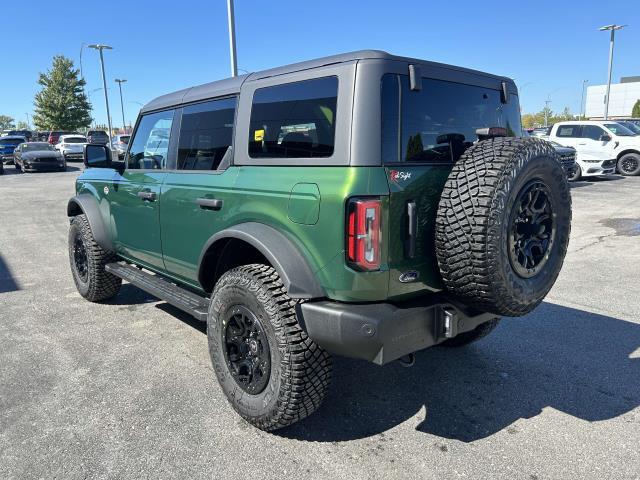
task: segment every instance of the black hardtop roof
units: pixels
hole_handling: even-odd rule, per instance
[[[220,96],[237,94],[245,81],[250,81],[334,64],[344,63],[367,59],[377,59],[408,62],[441,67],[511,81],[509,78],[461,67],[412,58],[393,55],[381,50],[361,50],[359,51],[349,52],[296,63],[212,82],[184,89],[160,96],[152,100],[142,107],[141,112],[146,112]]]

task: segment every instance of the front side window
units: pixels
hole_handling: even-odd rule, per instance
[[[219,168],[225,155],[232,144],[234,119],[235,115],[236,101],[235,97],[196,104],[184,107],[180,128],[177,170],[215,170]]]
[[[558,127],[556,135],[559,137],[568,138],[576,138],[580,137],[580,133],[581,127],[578,125],[562,125]]]
[[[337,77],[322,78],[257,89],[254,94],[250,121],[249,142],[249,155],[253,158],[287,158],[330,157],[334,152],[338,81]]]
[[[172,110],[146,114],[141,118],[132,141],[128,156],[127,165],[127,169],[162,169],[166,168],[169,142],[174,113]]]
[[[618,123],[608,123],[603,125],[616,135],[619,136],[635,136],[636,134],[629,128],[625,126]]]
[[[426,78],[422,78],[422,90],[414,91],[410,89],[408,76],[388,74],[382,80],[382,153],[384,162],[455,162],[469,146],[479,139],[475,131],[480,128],[495,127],[505,128],[508,136],[521,136],[521,125],[517,97],[513,95],[508,103],[502,103],[499,91],[488,88]],[[398,101],[389,101],[387,96],[398,97]],[[399,148],[397,138],[401,139]]]
[[[587,138],[598,141],[605,133],[603,129],[597,126],[593,125],[584,125],[582,128],[581,138]]]

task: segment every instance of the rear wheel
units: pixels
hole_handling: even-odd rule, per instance
[[[553,285],[563,263],[569,239],[571,216],[571,198],[566,176],[558,157],[551,145],[540,139],[497,138],[480,142],[470,147],[454,166],[442,194],[436,218],[436,255],[445,286],[466,304],[479,310],[506,316],[524,315],[534,309],[542,300]]]
[[[94,302],[102,301],[113,297],[119,292],[122,282],[120,278],[108,273],[105,269],[106,264],[116,261],[117,257],[112,253],[105,250],[96,243],[85,214],[74,217],[71,223],[68,240],[69,257],[73,278],[79,293],[88,300]]]
[[[619,159],[617,164],[617,168],[620,174],[627,176],[635,176],[640,174],[640,154],[634,153],[630,153],[624,155]]]
[[[210,354],[215,372],[222,389],[233,408],[248,422],[260,429],[270,431],[290,425],[313,413],[320,405],[327,392],[331,374],[331,357],[309,338],[298,323],[295,308],[298,302],[289,297],[276,271],[270,266],[254,264],[239,267],[226,272],[215,285],[209,312],[207,329]]]

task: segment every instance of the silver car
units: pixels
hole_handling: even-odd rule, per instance
[[[87,138],[81,135],[75,134],[70,135],[61,135],[58,142],[55,147],[63,156],[65,160],[75,160],[82,161],[84,156],[84,147],[87,143]]]
[[[118,154],[118,159],[123,159],[126,152],[130,137],[130,134],[123,134],[121,135],[116,135],[112,137],[111,144],[111,149]]]

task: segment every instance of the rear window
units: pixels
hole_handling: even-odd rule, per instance
[[[251,115],[249,137],[249,155],[253,158],[286,158],[329,157],[333,154],[335,141],[335,126],[338,84],[337,76],[316,79],[257,89],[254,94]]]
[[[382,81],[382,156],[384,162],[448,162],[457,161],[465,149],[477,141],[476,128],[497,127],[506,128],[508,136],[520,136],[522,131],[517,96],[512,95],[508,103],[503,104],[498,90],[446,81],[422,78],[422,90],[410,91],[408,75],[386,74]]]
[[[130,137],[131,136],[120,136],[120,141],[123,143],[128,144]]]
[[[64,138],[64,140],[65,143],[85,143],[86,141],[87,140],[83,137],[68,137]]]
[[[556,135],[557,137],[572,138],[576,138],[580,137],[580,125],[563,125],[558,127]]]

